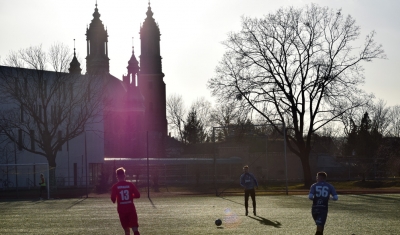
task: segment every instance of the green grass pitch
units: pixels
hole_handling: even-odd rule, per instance
[[[243,196],[214,197],[210,196],[179,196],[157,197],[150,199],[143,197],[135,201],[139,218],[140,229],[141,235],[214,234],[314,234],[315,226],[310,214],[310,207],[311,203],[306,196],[257,196],[257,216],[244,216]],[[86,199],[32,200],[0,201],[0,234],[103,234],[107,235],[124,233],[120,226],[115,204],[112,203],[108,197],[90,197]],[[365,195],[339,195],[339,201],[330,202],[328,218],[324,234],[400,234],[400,194],[367,194]],[[215,226],[214,221],[219,217],[223,222],[221,227]]]

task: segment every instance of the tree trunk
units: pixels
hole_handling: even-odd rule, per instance
[[[314,181],[313,182],[312,177],[311,170],[309,160],[309,153],[301,153],[300,159],[302,164],[303,171],[304,183],[304,187],[306,188],[310,188],[310,187]]]
[[[56,190],[56,166],[55,157],[49,156],[51,157],[47,157],[48,162],[49,166],[49,185],[50,192],[53,194]]]

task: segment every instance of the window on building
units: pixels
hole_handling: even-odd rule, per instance
[[[39,105],[38,112],[39,114],[38,115],[40,120],[42,120],[42,105]]]
[[[34,130],[30,130],[30,135],[31,149],[33,152],[35,149],[35,139]]]
[[[69,151],[69,141],[67,140],[66,142],[67,146],[66,147],[67,149],[65,150]],[[68,135],[69,131],[67,128],[66,134],[66,138],[68,138],[69,134]]]
[[[24,78],[24,94],[27,94],[28,92],[28,82],[27,78]]]
[[[55,106],[51,105],[50,108],[50,121],[53,125],[55,122]]]
[[[69,86],[70,98],[72,101],[73,97],[73,83],[70,83]]]
[[[61,88],[62,94],[61,95],[64,101],[67,97],[67,86],[64,81],[63,83],[62,81]]]
[[[24,122],[24,108],[22,103],[20,106],[20,122]]]
[[[17,77],[14,81],[14,86],[16,87],[14,87],[16,92],[16,96],[20,95],[19,94],[19,92],[18,79]]]
[[[62,139],[62,131],[58,131],[58,142],[61,143]],[[62,151],[62,145],[60,145],[59,151]]]
[[[43,83],[43,91],[44,97],[47,97],[47,80],[44,80]]]
[[[18,149],[20,150],[24,149],[22,148],[23,144],[23,136],[22,129],[19,129],[18,132]]]

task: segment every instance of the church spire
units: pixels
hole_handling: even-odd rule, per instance
[[[135,74],[139,71],[139,63],[135,56],[134,47],[132,44],[132,55],[128,63],[127,70],[128,68],[128,73]]]
[[[154,74],[158,74],[162,73],[162,69],[160,51],[160,31],[158,25],[153,17],[153,13],[150,4],[149,0],[149,5],[146,14],[147,16],[140,30],[141,48],[140,64],[141,69],[141,73]]]
[[[148,5],[148,11],[146,12],[147,18],[152,18],[153,14],[152,10],[151,12],[150,0],[149,0]]]
[[[80,68],[80,64],[76,57],[75,46],[75,38],[74,41],[74,55],[72,61],[71,61],[69,70],[70,74],[81,74],[82,69]]]
[[[95,9],[93,14],[93,18],[86,32],[87,39],[87,50],[86,65],[88,74],[94,74],[109,73],[108,43],[108,34],[100,18],[100,14],[97,7],[97,2],[96,0]]]
[[[130,60],[129,59],[127,68],[128,72],[127,76],[123,76],[123,80],[127,85],[129,84],[133,84],[131,85],[136,86],[136,76],[139,71],[139,63],[135,55],[133,43],[133,36],[132,39],[132,54]]]

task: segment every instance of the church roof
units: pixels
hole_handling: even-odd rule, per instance
[[[127,67],[128,71],[135,71],[137,72],[139,68],[139,64],[138,60],[137,60],[134,52],[134,48],[132,46],[132,54],[130,60],[128,61],[128,65]]]
[[[70,68],[68,69],[71,74],[81,74],[82,69],[80,68],[80,64],[77,58],[76,57],[75,47],[74,49],[74,56],[70,64]]]

